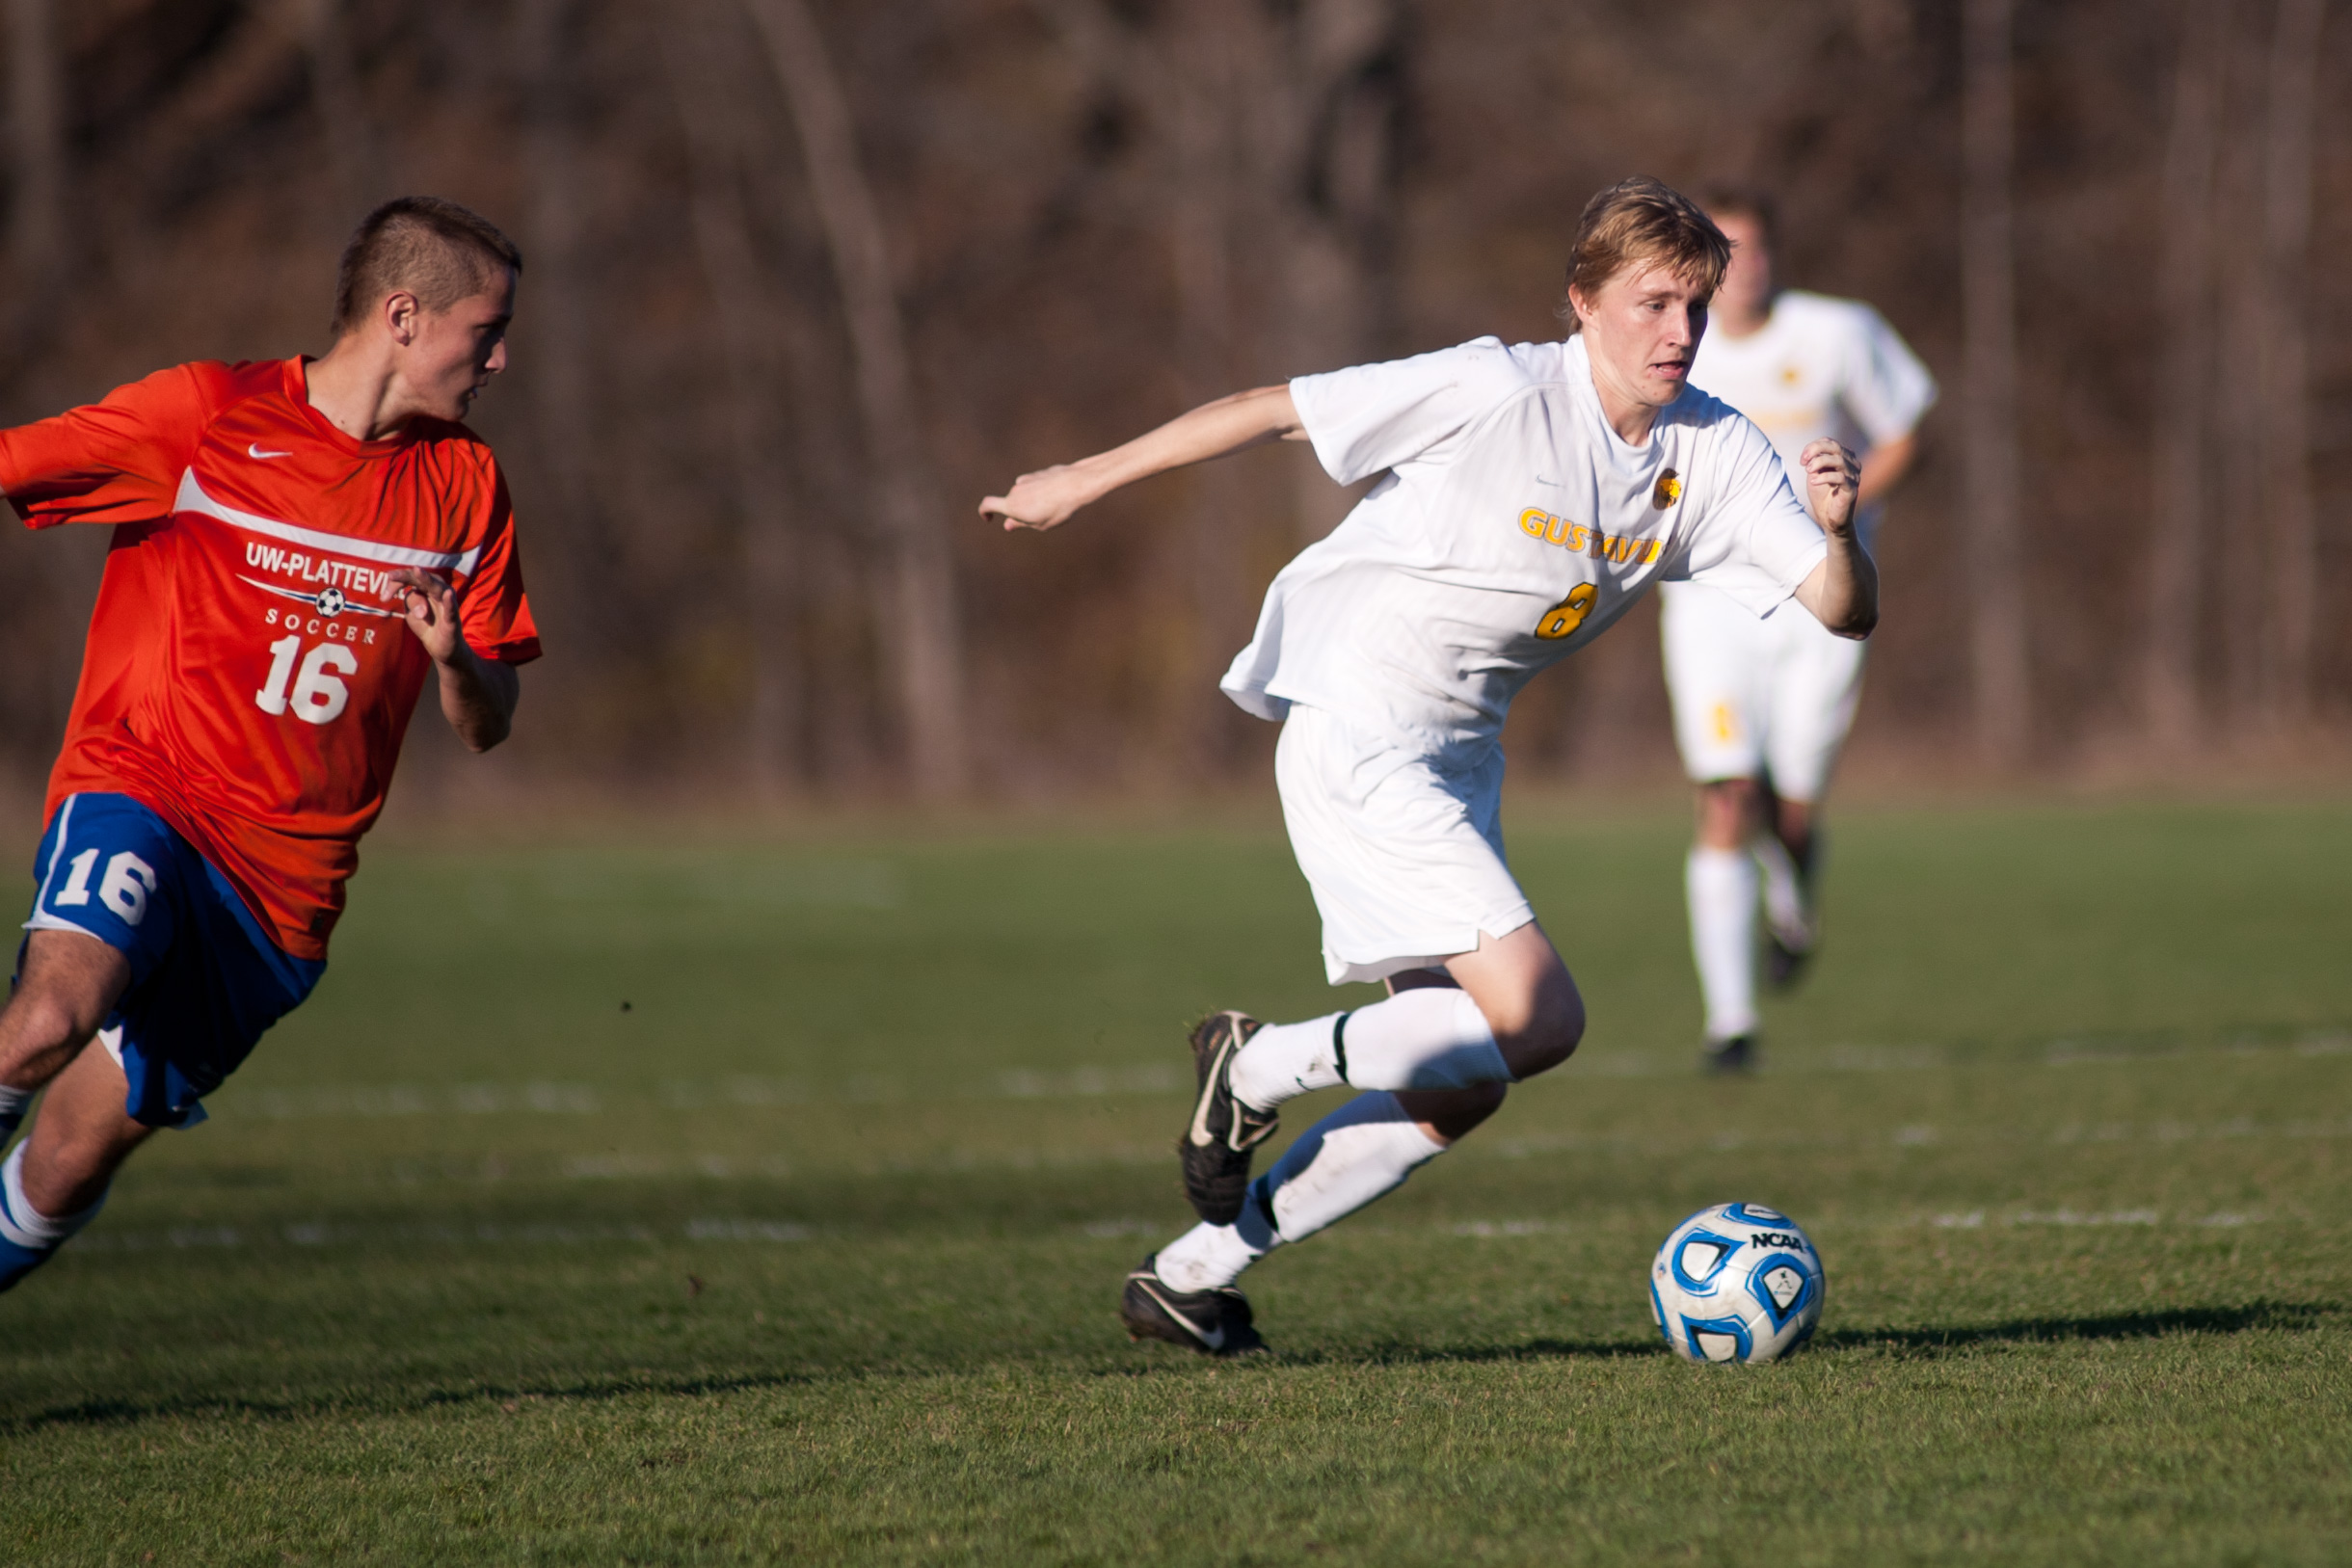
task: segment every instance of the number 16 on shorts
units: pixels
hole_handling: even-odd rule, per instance
[[[111,793],[80,793],[61,802],[34,864],[40,887],[27,929],[73,929],[107,943],[133,960],[134,973],[144,972],[140,959],[158,954],[170,943],[174,922],[174,880],[184,873],[179,846],[170,827],[149,809],[129,797]]]

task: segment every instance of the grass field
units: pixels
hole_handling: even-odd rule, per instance
[[[1112,1315],[1121,1272],[1189,1221],[1168,1147],[1185,1109],[1183,1024],[1214,1004],[1294,1018],[1325,1011],[1311,907],[1277,834],[1238,828],[474,850],[374,849],[322,990],[213,1102],[213,1123],[144,1152],[89,1235],[0,1305],[0,1560],[43,1563],[1422,1562],[2321,1563],[2352,1555],[2352,807],[2141,806],[1850,812],[1837,823],[1826,959],[1805,992],[1768,1014],[1768,1071],[1749,1082],[1701,1081],[1679,902],[1682,819],[1529,805],[1514,815],[1514,864],[1586,989],[1594,1024],[1583,1053],[1374,1210],[1268,1262],[1245,1281],[1275,1356],[1223,1367],[1124,1339]],[[1697,1369],[1668,1359],[1647,1319],[1643,1275],[1655,1243],[1689,1209],[1738,1197],[1789,1209],[1827,1257],[1830,1304],[1814,1347],[1772,1369]]]

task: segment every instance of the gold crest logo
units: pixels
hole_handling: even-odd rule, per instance
[[[1656,509],[1663,510],[1670,508],[1679,500],[1683,488],[1682,482],[1675,470],[1668,468],[1660,476],[1653,489],[1652,503]]]

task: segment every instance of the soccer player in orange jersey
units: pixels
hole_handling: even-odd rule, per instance
[[[168,368],[58,417],[0,433],[0,488],[31,527],[91,521],[115,528],[34,869],[40,886],[0,1024],[0,1141],[13,1134],[35,1092],[47,1090],[32,1130],[0,1166],[0,1290],[14,1285],[95,1215],[116,1169],[152,1132],[203,1120],[201,1101],[318,982],[361,838],[381,811],[407,724],[429,678],[443,715],[471,751],[487,751],[509,734],[521,665],[541,651],[517,559],[506,490],[489,447],[458,421],[503,365],[521,257],[495,226],[456,203],[414,197],[386,203],[365,218],[342,255],[332,349],[322,358]]]

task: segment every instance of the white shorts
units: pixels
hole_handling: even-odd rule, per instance
[[[1761,621],[1725,596],[1698,584],[1660,585],[1665,666],[1678,745],[1689,776],[1697,783],[1768,775],[1778,795],[1803,802],[1819,800],[1856,712],[1864,659],[1864,644],[1829,633],[1803,606],[1791,601]]]
[[[1478,948],[1481,933],[1498,938],[1533,920],[1534,911],[1506,865],[1498,819],[1505,760],[1498,745],[1473,767],[1452,769],[1388,742],[1359,736],[1324,711],[1294,704],[1285,721],[1276,755],[1276,779],[1291,841],[1323,919],[1323,950],[1330,984],[1380,980],[1403,970],[1440,966],[1445,959]]]

